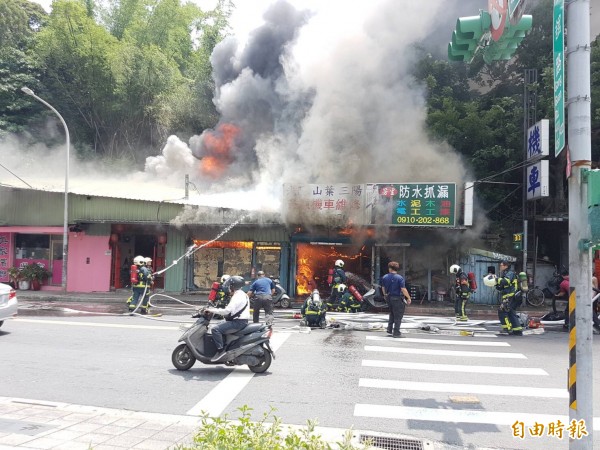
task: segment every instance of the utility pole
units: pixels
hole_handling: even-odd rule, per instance
[[[536,112],[537,100],[537,94],[534,87],[537,82],[537,69],[525,69],[524,74],[523,114],[524,125],[524,161],[528,160],[528,129],[536,123],[537,116]],[[523,222],[523,233],[522,242],[523,262],[522,271],[528,273],[527,267],[529,238],[528,233],[528,226],[529,210],[527,200],[527,168],[524,164],[523,171],[523,183],[522,200]],[[533,267],[533,279],[535,283],[535,264],[537,255],[534,246]],[[535,242],[535,232],[532,240]],[[535,216],[533,222],[535,230]]]
[[[590,83],[590,9],[589,0],[573,0],[566,3],[567,28],[568,32],[566,48],[567,62],[567,93],[568,147],[570,154],[571,173],[568,179],[569,199],[569,258],[570,280],[569,313],[570,317],[569,342],[570,355],[569,386],[570,403],[569,408],[569,426],[575,420],[577,425],[585,425],[586,434],[582,435],[580,439],[569,439],[569,449],[593,450],[593,379],[591,275],[591,235],[587,209],[588,199],[588,185],[584,182],[585,174],[591,167],[591,106]]]

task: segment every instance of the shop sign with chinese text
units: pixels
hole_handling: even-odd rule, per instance
[[[342,224],[349,221],[356,223],[357,218],[361,218],[364,205],[364,184],[312,184],[300,185],[284,184],[284,190],[283,201],[287,216],[295,221],[304,222],[321,223],[323,219],[335,219]]]
[[[544,119],[539,121],[529,128],[527,135],[527,160],[536,160],[545,157],[549,155],[549,119]]]
[[[456,185],[452,183],[392,183],[388,184],[366,184],[366,223],[399,226],[451,227],[455,227],[456,205]]]
[[[549,165],[548,160],[541,160],[535,164],[527,167],[526,181],[527,193],[527,201],[549,196]]]

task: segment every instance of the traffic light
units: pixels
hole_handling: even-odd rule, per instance
[[[517,234],[513,234],[513,248],[516,250],[521,251],[522,249],[523,233],[515,233]]]
[[[481,10],[479,16],[461,17],[457,19],[456,28],[452,34],[452,39],[448,46],[448,58],[452,61],[463,61],[470,62],[473,58],[480,45],[480,41],[486,32],[488,32],[491,25],[491,18],[488,12]]]
[[[533,22],[531,15],[523,15],[518,23],[512,26],[508,21],[505,26],[504,32],[498,41],[490,41],[489,45],[484,48],[483,55],[484,61],[489,64],[491,61],[502,60],[510,60],[513,56],[522,40],[525,36],[527,31],[531,30]]]

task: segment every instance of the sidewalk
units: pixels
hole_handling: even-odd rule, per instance
[[[19,448],[75,450],[112,450],[135,449],[158,450],[173,448],[179,444],[191,444],[194,434],[202,423],[198,417],[139,412],[77,405],[64,403],[0,397],[0,450]]]
[[[76,293],[65,293],[61,291],[35,291],[29,290],[25,291],[17,290],[17,296],[20,303],[29,302],[46,302],[55,304],[66,303],[76,303],[90,305],[114,305],[123,304],[131,294],[129,289],[121,289],[110,292]],[[449,301],[437,302],[430,302],[425,301],[422,303],[414,302],[406,308],[406,315],[429,316],[437,316],[454,317],[454,307]],[[197,306],[206,305],[208,293],[181,293],[161,292],[157,291],[153,294],[162,294],[155,297],[154,304],[176,304],[180,302]],[[496,305],[475,304],[469,303],[466,308],[470,319],[487,320],[493,320],[498,318]],[[541,317],[552,309],[548,306],[536,308],[527,305],[518,310],[532,317]],[[292,309],[299,309],[302,304],[303,299],[295,299],[292,304]],[[386,309],[381,311],[387,313]]]

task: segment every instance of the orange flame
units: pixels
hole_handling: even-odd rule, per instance
[[[333,265],[336,259],[342,259],[347,263],[345,268],[358,273],[359,266],[353,267],[354,261],[359,262],[361,254],[354,253],[354,249],[344,246],[332,246],[332,247],[321,245],[297,244],[297,261],[296,284],[297,295],[305,295],[310,293],[315,289],[319,289],[321,295],[325,295],[329,289],[327,282],[328,271]]]
[[[205,248],[235,248],[248,249],[252,249],[253,246],[253,242],[235,241],[230,241],[226,242],[222,241],[216,241],[208,243],[210,241],[202,240],[193,240],[194,244],[197,246],[202,246]]]
[[[214,178],[219,178],[225,171],[233,159],[231,152],[234,146],[236,137],[240,134],[240,128],[233,124],[225,123],[217,126],[216,130],[206,130],[202,135],[203,154],[207,155],[203,157],[200,163],[200,169],[203,174],[210,176]]]

